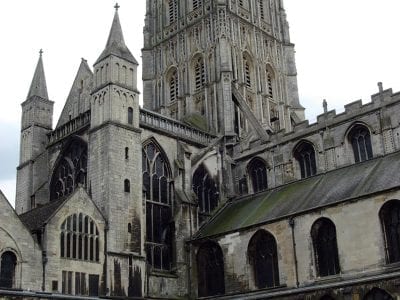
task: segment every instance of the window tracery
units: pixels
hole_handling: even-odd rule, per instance
[[[340,273],[340,269],[339,262],[337,242],[336,233],[336,229],[334,223],[330,220],[326,218],[319,218],[313,225],[311,231],[311,235],[313,243],[315,258],[317,273],[321,277],[325,276],[334,275]]]
[[[400,262],[400,200],[391,200],[384,204],[381,209],[379,213],[384,235],[387,262],[390,263]]]
[[[220,247],[217,243],[209,241],[200,246],[197,255],[198,288],[198,296],[201,297],[212,296],[217,295],[221,295],[225,293],[224,274],[224,262],[223,255],[222,251]]]
[[[255,284],[257,288],[262,288],[279,286],[279,274],[278,263],[277,246],[275,238],[269,233],[263,230],[259,230],[254,234],[249,243],[248,249],[249,261],[253,268]]]
[[[308,142],[303,141],[299,143],[295,149],[294,154],[294,156],[298,162],[300,166],[301,174],[301,178],[306,178],[312,176],[316,174],[316,165],[315,152],[313,146]]]
[[[92,218],[86,215],[80,213],[71,215],[65,219],[61,226],[60,241],[60,256],[64,258],[74,259],[95,262],[99,262],[100,245],[99,242],[99,231],[95,223]]]
[[[268,188],[267,177],[267,172],[265,162],[258,158],[255,158],[249,162],[247,169],[252,185],[254,194],[255,193],[256,193],[264,190]]]
[[[52,201],[63,198],[69,195],[80,185],[84,186],[86,189],[87,181],[87,144],[78,139],[74,139],[63,153],[56,166],[53,172],[50,188],[50,197]]]
[[[13,288],[13,287],[15,280],[15,273],[16,269],[17,259],[16,255],[13,252],[9,251],[5,251],[1,256],[1,260],[0,265],[1,263],[0,276],[0,287],[5,288]]]
[[[171,180],[171,176],[170,167],[167,159],[157,144],[151,141],[143,146],[142,157],[143,185],[146,201],[146,253],[148,263],[155,269],[169,271],[172,266],[172,243],[174,235],[174,225],[172,217],[172,202],[173,184]]]
[[[219,198],[219,194],[218,187],[214,180],[211,177],[206,169],[203,164],[198,167],[194,173],[193,178],[193,182],[192,184],[194,193],[196,194],[199,206],[200,220],[201,222],[210,215],[213,210],[218,206]]]
[[[354,156],[355,162],[360,162],[368,160],[373,158],[371,139],[369,129],[362,125],[355,125],[351,130],[348,135],[350,141],[353,149]]]

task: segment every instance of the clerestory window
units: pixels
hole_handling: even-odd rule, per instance
[[[351,130],[348,135],[349,140],[352,146],[354,155],[355,162],[360,162],[368,160],[373,158],[372,148],[371,141],[370,133],[367,127],[360,125],[355,125]]]
[[[298,144],[295,149],[294,154],[295,159],[298,161],[300,168],[301,174],[301,178],[306,178],[312,176],[316,174],[316,165],[315,152],[313,146],[308,142],[303,141]]]
[[[247,169],[249,174],[253,189],[253,192],[256,193],[267,189],[268,188],[267,177],[267,173],[266,166],[264,161],[258,158],[255,158],[249,162]]]

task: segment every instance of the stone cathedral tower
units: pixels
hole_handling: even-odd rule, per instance
[[[304,120],[304,109],[299,103],[297,87],[297,74],[294,56],[294,45],[290,43],[289,32],[285,11],[281,0],[202,0],[192,1],[160,0],[152,1],[148,0],[144,33],[143,65],[144,107],[188,123],[206,131],[221,134],[227,137],[237,135],[246,137],[250,125],[260,138],[269,139],[264,132],[290,131],[293,125]]]

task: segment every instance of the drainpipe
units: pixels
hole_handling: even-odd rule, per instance
[[[42,291],[45,291],[46,273],[46,265],[48,261],[47,254],[48,253],[44,250],[42,250]],[[44,228],[44,225],[41,229],[41,238],[43,242],[44,240],[45,226]],[[46,249],[43,244],[42,242],[42,249]]]
[[[294,229],[295,225],[295,221],[293,217],[289,219],[289,224],[291,228],[292,238],[293,254],[295,266],[295,271],[296,287],[299,287],[298,270],[298,264],[296,248],[295,236]]]
[[[108,285],[108,253],[107,255],[108,249],[107,251],[108,232],[109,228],[108,221],[106,221],[104,229],[104,268],[103,266],[104,274],[104,295],[107,296],[108,296],[109,292]]]

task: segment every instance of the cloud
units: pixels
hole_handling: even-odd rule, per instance
[[[12,123],[0,121],[0,141],[2,141],[0,145],[0,156],[1,160],[0,167],[0,180],[8,180],[15,179],[16,173],[16,168],[18,164],[19,150],[19,125]]]

